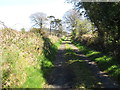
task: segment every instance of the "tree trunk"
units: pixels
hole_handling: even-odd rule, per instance
[[[102,50],[104,49],[104,36],[105,34],[103,30],[98,29],[98,39],[101,51]]]

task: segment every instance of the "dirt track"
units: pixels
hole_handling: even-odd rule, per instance
[[[74,88],[75,81],[74,83],[73,79],[76,78],[72,70],[68,67],[67,68],[65,57],[66,49],[65,44],[68,43],[68,42],[64,41],[61,45],[59,49],[58,54],[57,54],[55,62],[54,61],[55,66],[54,70],[51,72],[49,80],[50,82],[48,88]],[[86,57],[85,56],[85,55],[80,52],[77,47],[76,47],[69,42],[69,43],[70,47],[74,50],[72,51],[75,52],[79,55],[80,59],[82,57],[84,57],[84,60],[86,64],[86,67],[90,68],[91,71],[97,79],[99,81],[103,84],[99,87],[98,88],[102,87],[105,88],[116,88],[118,87],[115,82],[114,82],[109,78],[107,74],[101,71],[100,70],[95,62],[94,62],[90,60]]]
[[[71,74],[71,70],[66,66],[65,61],[65,54],[64,56],[65,52],[65,47],[66,49],[65,44],[66,43],[62,43],[62,44],[59,49],[58,53],[56,57],[56,59],[54,63],[55,64],[55,68],[52,72],[50,77],[50,81],[51,87],[56,88],[71,88],[72,84],[72,79],[74,76],[72,72]]]

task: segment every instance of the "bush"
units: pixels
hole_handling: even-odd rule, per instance
[[[18,87],[22,85],[26,80],[28,76],[28,74],[26,70],[26,68],[32,67],[36,67],[38,60],[37,62],[37,57],[41,55],[42,51],[43,44],[43,40],[42,40],[41,36],[37,36],[33,33],[32,32],[28,32],[24,33],[20,32],[10,29],[2,29],[4,30],[0,30],[0,38],[2,38],[1,42],[0,43],[2,47],[1,49],[2,51],[2,65],[1,63],[2,71],[3,71],[2,74],[3,81],[2,82],[2,87]]]
[[[0,34],[1,42],[0,40],[2,55],[0,55],[0,58],[2,58],[1,64],[2,70],[2,87],[5,88],[20,88],[18,87],[25,88],[43,88],[45,83],[47,83],[46,76],[52,69],[53,65],[53,60],[57,51],[57,46],[59,46],[59,43],[55,43],[59,41],[59,38],[58,38],[54,36],[50,36],[50,40],[47,36],[45,39],[45,33],[44,35],[40,35],[39,32],[24,32],[20,32],[10,29],[2,29],[4,30],[0,30]]]

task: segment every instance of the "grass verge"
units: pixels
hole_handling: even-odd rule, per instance
[[[55,38],[58,38],[56,37],[52,38],[54,42],[55,41],[53,44],[49,38],[45,38],[47,39],[45,41],[39,33],[27,32],[22,33],[15,30],[9,29],[8,28],[6,29],[0,30],[0,39],[1,37],[0,44],[1,44],[0,51],[2,51],[0,54],[0,59],[1,57],[0,63],[2,71],[2,88],[43,88],[44,84],[47,83],[46,77],[45,77],[47,72],[48,72],[52,69],[53,65],[53,61],[56,53],[57,51],[57,46],[59,46],[59,42],[57,43],[55,42],[60,40]],[[53,37],[52,35],[51,37]]]
[[[37,88],[44,88],[44,85],[47,84],[50,72],[52,71],[54,67],[53,62],[55,58],[57,51],[57,50],[60,45],[60,41],[53,44],[52,43],[49,38],[43,38],[44,42],[43,50],[42,55],[38,57],[38,62],[39,62],[36,67],[32,67],[27,69],[27,71],[29,74],[29,76],[25,83],[22,87]]]
[[[75,46],[76,45],[79,49],[79,50],[83,52],[87,57],[96,62],[101,70],[108,73],[109,76],[117,82],[118,82],[119,85],[120,83],[120,64],[114,60],[114,58],[110,56],[106,55],[101,52],[96,51],[87,47],[86,46],[76,42],[73,42]]]
[[[48,81],[49,79],[50,73],[53,69],[54,68],[54,64],[53,64],[55,59],[56,53],[57,55],[58,47],[60,46],[61,42],[61,40],[53,44],[49,38],[43,38],[44,42],[43,53],[43,58],[41,66],[42,72],[43,70],[43,75],[46,80],[46,82],[50,82]]]

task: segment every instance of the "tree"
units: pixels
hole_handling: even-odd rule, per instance
[[[53,27],[55,17],[53,16],[48,16],[48,17],[50,20],[50,35]]]
[[[39,12],[32,14],[30,17],[32,21],[34,24],[33,26],[38,26],[40,28],[40,32],[43,27],[44,24],[45,26],[47,18],[45,13]]]
[[[55,23],[55,29],[58,30],[59,30],[61,25],[62,25],[61,22],[63,20],[59,19],[55,19],[54,21]]]
[[[60,19],[55,19],[54,21],[55,25],[55,29],[58,34],[56,35],[61,36],[62,34],[63,29],[62,26],[62,20]]]
[[[98,44],[101,49],[102,50],[106,50],[111,53],[115,56],[120,57],[119,52],[120,54],[120,24],[119,26],[120,20],[120,3],[118,2],[106,2],[108,3],[100,2],[82,2],[79,0],[66,0],[69,2],[74,4],[75,9],[77,9],[77,11],[80,11],[83,7],[85,10],[84,16],[91,20],[94,24],[97,29],[96,29],[98,36]]]
[[[0,23],[4,28],[8,28],[7,27],[4,23],[5,22],[0,21]]]
[[[21,28],[21,32],[24,33],[25,33],[25,28]]]
[[[80,17],[78,13],[74,10],[70,10],[66,12],[63,18],[64,18],[64,23],[68,24],[66,25],[69,30],[72,31],[72,36],[75,37],[76,36],[76,32],[75,34],[76,30],[77,23],[80,19]]]

